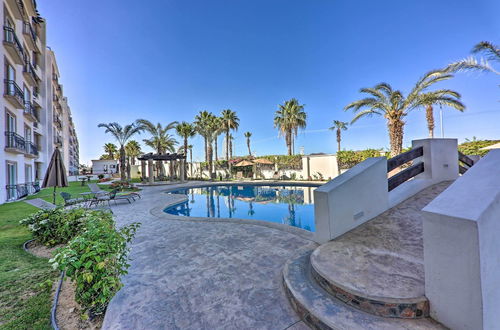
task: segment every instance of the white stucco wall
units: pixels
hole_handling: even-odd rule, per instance
[[[423,209],[425,215],[423,224],[424,232],[425,292],[430,301],[431,315],[447,326],[454,329],[500,329],[500,265],[500,241],[498,237],[500,230],[500,150],[493,150]]]

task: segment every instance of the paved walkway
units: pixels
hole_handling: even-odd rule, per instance
[[[283,290],[282,271],[286,261],[301,251],[314,249],[317,245],[306,238],[282,230],[248,223],[191,221],[182,220],[178,217],[159,213],[157,208],[165,206],[177,198],[161,192],[168,187],[145,187],[142,192],[143,198],[132,204],[122,204],[112,207],[119,226],[136,221],[143,223],[131,245],[131,266],[128,274],[123,278],[124,286],[110,302],[102,329],[308,329],[292,309]]]

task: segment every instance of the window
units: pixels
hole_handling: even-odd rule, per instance
[[[26,142],[31,142],[32,138],[31,137],[31,128],[29,126],[25,126],[24,131],[25,138]]]
[[[33,182],[32,181],[32,177],[33,179],[32,172],[32,166],[30,165],[25,165],[25,183]]]
[[[17,199],[17,186],[16,188],[17,180],[17,163],[13,162],[7,162],[6,172],[7,180],[7,200]]]
[[[16,125],[16,117],[12,115],[8,112],[6,112],[6,131],[9,132],[17,132]]]
[[[26,87],[26,85],[23,85],[23,89],[24,99],[26,103],[29,103],[31,100],[31,93],[29,89],[29,88]]]

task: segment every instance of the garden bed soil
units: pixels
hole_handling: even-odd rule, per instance
[[[102,325],[103,317],[97,317],[92,320],[82,320],[80,316],[81,312],[81,308],[75,300],[75,286],[67,277],[63,282],[59,296],[56,316],[57,318],[57,324],[60,329],[65,330],[83,329],[96,330],[100,329]],[[52,258],[54,250],[64,245],[60,245],[53,247],[48,247],[35,241],[31,241],[26,246],[29,252],[38,257],[47,258]],[[59,278],[54,284],[52,297],[54,297],[59,280]]]

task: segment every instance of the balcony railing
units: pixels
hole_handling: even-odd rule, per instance
[[[35,121],[39,121],[38,114],[35,108],[32,104],[31,102],[27,101],[26,100],[24,110],[24,114],[28,116],[33,120]]]
[[[58,135],[54,135],[54,144],[58,145],[62,145],[62,137]]]
[[[23,68],[23,72],[28,73],[31,77],[33,81],[34,85],[38,80],[40,80],[37,74],[35,69],[32,64],[28,61],[24,64]]]
[[[34,194],[40,191],[40,186],[39,182],[30,182],[22,184],[8,185],[6,186],[7,196],[7,201],[12,201],[20,199],[27,196],[31,194]]]
[[[13,28],[12,27],[4,26],[4,42],[13,46],[17,51],[20,58],[24,58],[24,50],[22,46],[22,45],[17,37]]]
[[[30,142],[26,142],[26,153],[29,155],[34,156],[38,156],[38,148],[34,143]]]
[[[57,126],[62,127],[62,122],[60,118],[58,117],[60,116],[54,115],[53,117],[53,121]]]
[[[24,103],[24,96],[22,91],[18,85],[12,80],[4,80],[5,86],[4,95],[12,98],[20,104],[16,104],[21,107]]]
[[[6,143],[5,148],[12,149],[16,150],[20,152],[24,152],[26,149],[26,143],[25,139],[21,136],[14,132],[5,131],[6,141]]]
[[[37,39],[37,35],[35,31],[30,23],[25,21],[23,25],[23,33],[24,33],[31,36],[33,43],[36,44]]]

